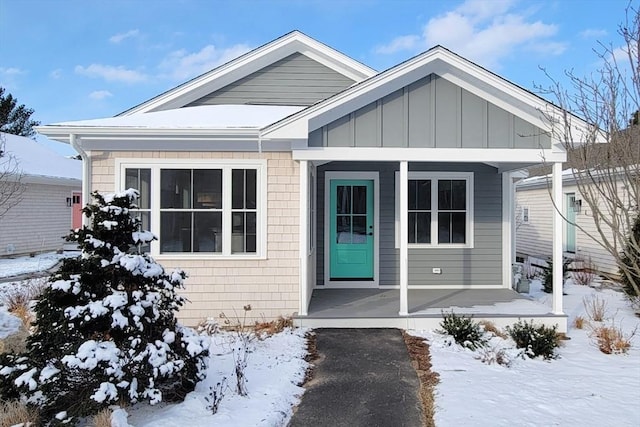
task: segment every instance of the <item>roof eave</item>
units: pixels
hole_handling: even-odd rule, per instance
[[[120,140],[124,138],[136,140],[187,139],[204,139],[211,140],[222,139],[226,140],[237,139],[258,140],[260,133],[260,129],[255,127],[247,128],[161,128],[123,127],[107,126],[103,127],[69,126],[47,125],[34,128],[40,133],[54,140],[69,143],[70,135],[75,135],[83,139]]]

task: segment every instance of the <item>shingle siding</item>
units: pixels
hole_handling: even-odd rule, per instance
[[[110,153],[91,153],[98,159],[93,162],[93,183],[96,190],[111,192],[115,190],[115,158],[162,158],[168,160],[182,158],[219,160],[224,159],[267,159],[267,259],[260,260],[171,259],[168,255],[161,255],[158,260],[166,269],[183,268],[189,276],[186,282],[186,289],[183,293],[191,302],[182,309],[178,316],[184,324],[193,325],[209,317],[217,318],[221,312],[232,318],[242,315],[243,306],[250,304],[253,310],[248,314],[249,321],[274,318],[282,315],[290,315],[298,310],[299,280],[299,232],[299,168],[297,162],[293,161],[290,153],[195,152],[114,152]]]

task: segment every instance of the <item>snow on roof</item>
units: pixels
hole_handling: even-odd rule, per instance
[[[82,161],[67,158],[44,146],[33,139],[6,133],[0,133],[2,139],[5,143],[1,149],[8,155],[13,155],[17,161],[19,169],[27,176],[33,176],[72,179],[81,180],[82,174]],[[4,164],[0,161],[0,168]]]
[[[79,121],[56,123],[50,126],[85,127],[117,127],[163,129],[193,128],[222,129],[236,129],[240,128],[253,129],[258,129],[280,120],[305,108],[300,106],[241,105],[207,105],[201,106],[180,108],[155,112],[139,113],[123,116]]]

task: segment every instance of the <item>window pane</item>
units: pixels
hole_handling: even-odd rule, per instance
[[[142,231],[150,231],[150,212],[131,211],[131,216],[136,218],[140,221],[139,230]],[[148,243],[140,246],[140,252],[150,252],[150,243]]]
[[[191,252],[191,223],[192,213],[188,212],[161,212],[161,223],[160,232],[161,252]]]
[[[366,243],[367,236],[366,223],[366,216],[352,216],[352,225],[353,223],[352,232],[352,243],[360,243],[358,244]]]
[[[417,180],[416,183],[417,200],[416,205],[416,209],[421,210],[431,210],[431,180]]]
[[[133,188],[139,191],[140,196],[137,202],[138,207],[142,209],[150,209],[150,177],[151,173],[150,169],[127,168],[125,171],[125,189]]]
[[[352,212],[355,214],[367,214],[367,186],[352,186],[353,207]]]
[[[336,201],[337,214],[347,214],[351,213],[351,186],[337,186],[337,203]]]
[[[232,214],[233,233],[232,236],[232,253],[251,253],[256,252],[256,212],[236,212]]]
[[[443,210],[450,210],[452,205],[451,186],[451,180],[438,180],[438,209]]]
[[[440,212],[438,215],[438,243],[451,243],[451,213],[444,213]]]
[[[245,177],[246,184],[245,197],[245,209],[257,209],[257,170],[253,169],[247,169]]]
[[[199,209],[222,209],[222,170],[216,169],[210,170],[198,169],[193,171],[193,182],[195,199],[194,200],[194,208]]]
[[[463,212],[455,212],[451,214],[451,243],[466,243],[466,214]]]
[[[161,172],[161,208],[191,209],[191,170],[179,169],[163,169]]]
[[[245,189],[245,170],[241,169],[233,169],[232,172],[232,209],[244,209]]]
[[[416,243],[431,243],[431,212],[420,212],[416,214]]]
[[[452,190],[452,210],[466,210],[466,180],[451,180]]]
[[[408,215],[408,243],[416,243],[416,219],[417,213],[415,212],[409,212]]]
[[[194,212],[194,235],[193,252],[222,252],[222,247],[223,232],[222,229],[222,212]]]
[[[409,180],[408,183],[408,208],[409,210],[413,210],[417,209],[417,196],[418,198],[417,191],[418,181],[414,180]]]
[[[337,243],[351,243],[351,217],[347,215],[336,216],[337,226],[336,230],[337,232]]]
[[[245,214],[246,222],[246,235],[245,252],[250,253],[255,253],[257,250],[257,216],[255,212],[248,212]]]

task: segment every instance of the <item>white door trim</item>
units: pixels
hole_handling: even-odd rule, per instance
[[[325,229],[324,238],[324,286],[317,288],[375,288],[379,287],[379,229],[379,171],[362,172],[346,171],[325,171],[324,218]],[[373,181],[374,191],[374,260],[373,281],[330,281],[330,227],[328,227],[330,216],[330,181],[333,179],[365,179]]]

